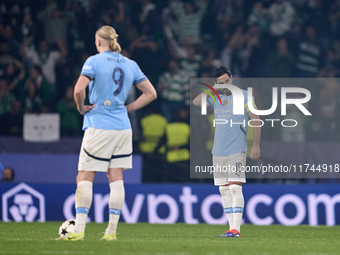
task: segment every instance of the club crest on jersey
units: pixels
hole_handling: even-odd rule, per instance
[[[105,106],[110,106],[111,105],[111,101],[109,100],[105,100],[104,103]]]

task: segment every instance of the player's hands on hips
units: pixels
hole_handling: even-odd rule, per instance
[[[252,160],[257,160],[260,156],[260,149],[259,145],[253,145],[251,151],[251,155],[250,155]]]
[[[85,105],[79,108],[78,109],[79,113],[82,115],[83,115],[93,109],[96,105],[95,104],[91,106],[89,105]]]

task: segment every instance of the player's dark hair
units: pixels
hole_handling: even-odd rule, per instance
[[[215,83],[217,78],[225,74],[228,74],[229,77],[231,77],[231,73],[229,69],[230,68],[228,68],[224,66],[217,66],[212,72],[212,76],[215,80]],[[231,92],[230,90],[225,88],[226,89],[218,89],[216,90],[218,94],[221,94],[227,96],[231,94]]]
[[[212,77],[216,79],[217,78],[225,74],[228,74],[229,77],[231,77],[231,71],[229,70],[230,69],[224,66],[219,66],[215,68],[212,73]]]

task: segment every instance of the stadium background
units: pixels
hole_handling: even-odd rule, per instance
[[[181,139],[175,140],[179,132],[186,133],[185,128],[189,123],[190,92],[189,77],[207,78],[215,66],[224,65],[229,67],[234,77],[241,78],[338,78],[340,65],[340,2],[335,0],[259,1],[220,0],[210,1],[98,1],[94,0],[64,1],[33,1],[2,1],[0,8],[0,161],[6,167],[12,167],[15,171],[14,184],[1,184],[2,204],[2,220],[16,220],[9,208],[20,203],[14,199],[16,194],[31,194],[31,202],[25,202],[30,207],[41,209],[41,201],[33,194],[32,188],[49,200],[49,208],[44,208],[47,220],[63,220],[67,215],[62,209],[75,187],[77,156],[80,147],[82,118],[77,112],[72,95],[73,87],[86,57],[96,53],[93,34],[101,25],[112,25],[119,35],[118,40],[122,47],[122,54],[136,61],[157,90],[159,96],[156,102],[130,116],[134,132],[134,170],[125,177],[131,191],[127,203],[130,211],[140,193],[149,198],[139,220],[153,222],[149,209],[150,200],[148,195],[158,195],[159,206],[155,207],[161,218],[171,217],[171,205],[175,204],[181,208],[186,204],[178,197],[186,187],[199,190],[199,204],[211,194],[219,194],[210,179],[189,179],[189,158],[169,158],[168,153],[180,149],[189,150],[189,135],[181,135]],[[297,224],[339,224],[339,192],[338,179],[328,178],[310,178],[306,179],[255,179],[249,181],[255,183],[245,187],[246,201],[259,194],[257,213],[259,219],[273,217],[266,223]],[[286,157],[286,153],[294,154],[296,158],[303,159],[308,153],[320,164],[338,164],[339,140],[339,113],[340,95],[339,82],[330,85],[321,85],[313,88],[314,105],[309,106],[316,110],[311,123],[306,123],[293,134],[287,134],[279,129],[263,129],[261,141],[267,152],[283,152],[275,163],[280,164]],[[40,143],[23,141],[24,116],[28,113],[39,114],[56,113],[60,115],[60,138],[57,142]],[[108,192],[104,187],[105,176],[98,175],[95,181],[102,197]],[[220,202],[212,200],[211,215],[224,218],[218,207]],[[51,204],[53,190],[63,190],[59,204]],[[128,101],[134,100],[140,94],[132,88]],[[201,209],[197,207],[199,222],[208,222],[202,215]],[[277,215],[281,209],[288,218],[288,223]],[[265,225],[264,221],[249,220],[246,214],[246,222]],[[21,189],[19,182],[26,182],[30,188]],[[264,160],[274,161],[268,154],[263,153]],[[48,134],[47,126],[42,126],[42,133]],[[186,221],[181,213],[176,221]],[[283,207],[275,210],[278,199]],[[270,98],[271,94],[263,94],[261,98]],[[165,183],[186,183],[177,186]],[[39,211],[32,220],[39,220]],[[269,214],[266,206],[272,206]],[[147,183],[164,184],[154,186]],[[262,101],[256,101],[260,108]],[[24,221],[27,214],[21,214]],[[183,129],[178,129],[178,122]],[[41,183],[49,184],[48,188]],[[176,197],[173,201],[169,196]]]

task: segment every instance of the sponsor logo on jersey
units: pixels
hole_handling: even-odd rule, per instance
[[[88,65],[84,65],[83,68],[83,70],[91,70],[92,68],[92,67]]]

